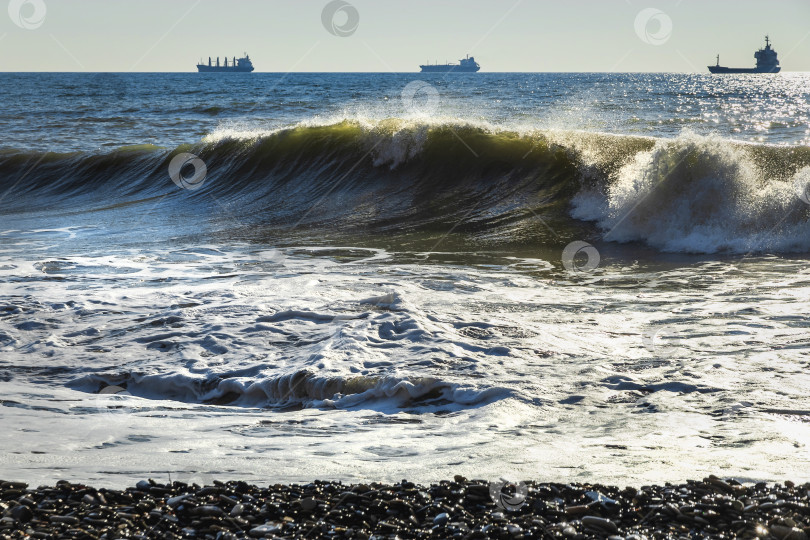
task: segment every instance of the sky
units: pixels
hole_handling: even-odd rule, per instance
[[[0,71],[196,71],[195,64],[202,57],[250,54],[257,72],[330,71],[415,72],[424,61],[456,61],[468,54],[475,56],[483,71],[560,72],[704,72],[720,53],[721,66],[754,67],[753,51],[763,46],[765,33],[770,35],[784,71],[810,71],[810,0],[332,0],[1,0],[8,4],[7,14],[0,13]]]

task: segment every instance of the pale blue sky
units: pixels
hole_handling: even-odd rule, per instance
[[[519,0],[348,0],[360,16],[356,31],[347,37],[332,36],[321,22],[326,0],[10,0],[11,12],[20,3],[23,17],[16,22],[33,28],[21,28],[8,13],[0,14],[0,71],[193,71],[199,57],[250,54],[258,71],[416,71],[425,60],[454,61],[470,52],[486,71],[648,71],[703,72],[719,52],[723,66],[749,67],[754,65],[753,51],[763,45],[764,35],[769,32],[785,71],[810,71],[810,0]],[[648,23],[636,31],[638,13],[651,7],[659,11],[646,11]],[[32,1],[45,5],[44,18],[38,21]],[[336,24],[343,25],[346,13],[337,13]]]

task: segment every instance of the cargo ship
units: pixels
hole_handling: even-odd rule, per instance
[[[198,72],[251,72],[255,70],[247,52],[244,57],[238,59],[234,56],[230,64],[227,57],[224,58],[224,62],[221,66],[219,57],[217,57],[215,63],[213,62],[211,57],[208,58],[208,63],[204,64],[202,60],[197,65]]]
[[[708,66],[709,72],[717,74],[730,74],[753,73],[779,73],[781,69],[776,51],[771,46],[769,36],[765,35],[766,47],[755,52],[754,56],[756,60],[756,67],[752,68],[732,68],[720,66],[719,61],[719,55],[718,53],[716,65],[712,66]]]
[[[475,61],[474,57],[467,56],[465,59],[461,59],[458,64],[452,64],[448,63],[442,64],[432,64],[420,65],[421,72],[426,73],[473,73],[480,70],[480,65]]]

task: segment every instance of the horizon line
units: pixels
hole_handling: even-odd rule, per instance
[[[78,74],[82,73],[97,74],[103,73],[116,74],[197,74],[201,76],[218,76],[222,75],[231,76],[249,76],[253,74],[382,74],[396,75],[411,74],[446,76],[448,73],[427,73],[419,71],[278,71],[256,71],[243,73],[235,72],[212,73],[189,71],[47,71],[8,71],[0,70],[0,73],[9,74]],[[713,74],[702,71],[488,71],[484,72],[480,71],[476,73],[449,73],[454,76],[473,76],[491,74]],[[787,73],[810,73],[810,71],[794,71],[782,70],[778,73],[742,73],[742,75],[779,75]]]

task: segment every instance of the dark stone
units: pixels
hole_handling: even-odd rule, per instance
[[[16,520],[22,523],[25,523],[29,521],[33,518],[33,514],[31,510],[27,506],[23,505],[19,505],[11,508],[11,517]]]
[[[315,481],[305,485],[252,486],[244,482],[216,482],[210,486],[191,486],[177,482],[167,486],[146,480],[127,490],[100,490],[60,480],[54,487],[44,486],[29,490],[11,482],[0,493],[0,536],[11,538],[102,538],[213,538],[224,540],[249,537],[338,538],[402,537],[407,538],[500,538],[508,539],[571,538],[650,539],[682,537],[754,537],[766,527],[777,540],[806,540],[810,524],[810,484],[799,488],[790,483],[752,486],[712,477],[683,484],[622,489],[595,484],[564,484],[527,482],[526,504],[515,511],[500,510],[489,498],[487,481],[459,478],[424,487],[405,481],[396,484],[344,485],[338,482]]]

